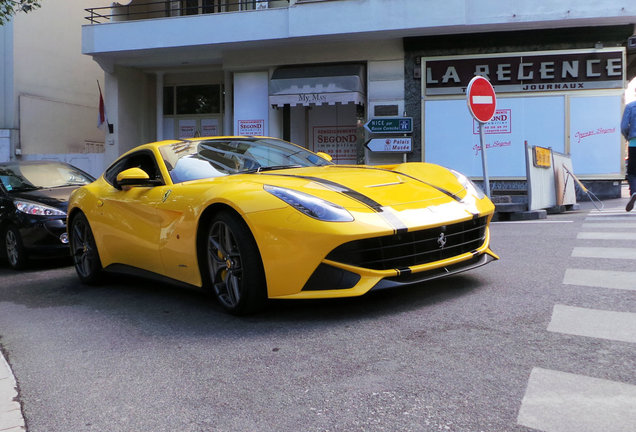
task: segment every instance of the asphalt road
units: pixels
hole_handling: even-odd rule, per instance
[[[0,343],[17,379],[24,416],[29,432],[132,431],[348,431],[443,431],[474,432],[632,430],[636,412],[613,402],[612,391],[619,388],[629,405],[636,400],[636,343],[612,338],[583,336],[560,329],[555,313],[594,310],[620,312],[629,321],[636,311],[636,292],[628,287],[604,288],[567,283],[563,276],[575,269],[633,272],[636,260],[572,256],[577,248],[612,247],[622,240],[579,238],[589,218],[589,204],[580,211],[551,216],[537,223],[497,223],[492,225],[492,247],[503,259],[468,273],[406,289],[372,293],[362,298],[312,302],[273,302],[265,312],[248,318],[232,317],[222,312],[209,297],[197,291],[123,276],[111,276],[99,287],[82,287],[68,262],[38,263],[34,270],[18,273],[0,264]],[[584,393],[606,388],[611,396],[590,395],[603,409],[609,429],[597,429],[593,419],[582,425],[577,411],[591,411],[584,406],[566,405],[561,419],[549,417],[543,404],[569,384]],[[606,203],[619,209],[625,199]]]

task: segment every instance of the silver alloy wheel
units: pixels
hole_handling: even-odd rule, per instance
[[[92,245],[92,233],[89,226],[83,218],[75,218],[73,222],[73,234],[71,237],[71,247],[74,263],[77,271],[80,276],[88,278],[92,274],[94,266],[95,252]]]
[[[7,256],[8,260],[13,267],[17,266],[19,261],[19,252],[20,254],[18,239],[15,232],[11,229],[7,229],[5,237],[5,244]]]
[[[207,253],[208,264],[215,292],[218,298],[226,307],[235,308],[241,300],[242,266],[241,254],[238,244],[230,227],[224,221],[216,221],[211,225],[208,237]]]

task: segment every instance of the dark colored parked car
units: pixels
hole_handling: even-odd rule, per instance
[[[4,255],[12,268],[21,269],[26,266],[29,256],[38,256],[57,257],[70,254],[66,229],[66,213],[70,194],[76,188],[94,181],[94,177],[79,169],[66,163],[54,161],[12,161],[0,163],[0,246],[0,255]]]

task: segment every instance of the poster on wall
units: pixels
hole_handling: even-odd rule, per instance
[[[219,136],[219,123],[218,119],[201,119],[201,136]]]
[[[497,98],[497,109],[492,120],[484,125],[489,175],[496,177],[526,177],[525,142],[536,146],[549,147],[558,152],[564,152],[565,140],[565,96]],[[479,130],[468,110],[464,98],[451,100],[425,100],[424,132],[424,157],[425,161],[455,169],[469,176],[478,178],[483,176]]]
[[[313,151],[326,153],[332,156],[334,163],[343,164],[356,164],[357,160],[357,128],[354,124],[350,126],[313,126]]]
[[[197,121],[193,119],[184,119],[178,121],[179,127],[179,138],[191,138],[195,137],[197,128]]]
[[[572,157],[572,164],[576,175],[611,174],[620,177],[622,160],[620,124],[622,111],[621,102],[623,98],[619,95],[604,96],[574,97],[570,98],[570,150]]]
[[[258,120],[238,120],[238,129],[237,134],[241,136],[262,136],[265,134],[264,129],[265,122],[262,118]]]

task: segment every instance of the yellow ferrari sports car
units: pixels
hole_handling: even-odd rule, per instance
[[[268,299],[309,299],[360,296],[371,290],[418,283],[472,269],[498,258],[489,248],[489,224],[495,208],[490,200],[464,175],[437,165],[425,163],[405,163],[387,166],[335,165],[327,154],[313,152],[282,140],[264,137],[215,137],[164,141],[142,145],[122,155],[94,182],[74,191],[69,202],[67,224],[72,257],[81,282],[95,283],[103,270],[134,269],[211,290],[228,313],[248,314],[262,307]]]

